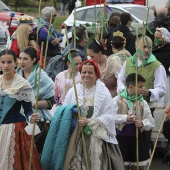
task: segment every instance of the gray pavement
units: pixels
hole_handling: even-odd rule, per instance
[[[170,170],[170,167],[166,166],[162,164],[162,158],[160,157],[154,157],[153,162],[152,162],[150,170]]]

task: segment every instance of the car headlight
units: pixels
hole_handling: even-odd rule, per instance
[[[12,20],[11,23],[11,25],[16,26],[20,24],[21,23],[17,20]]]

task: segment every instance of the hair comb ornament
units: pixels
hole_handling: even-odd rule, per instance
[[[117,31],[113,33],[113,37],[114,37],[118,36],[123,38],[125,44],[126,42],[126,38],[124,37],[122,32],[118,31]]]
[[[123,33],[119,31],[117,31],[113,33],[114,38],[115,36],[119,36],[123,38],[125,38],[123,35]]]

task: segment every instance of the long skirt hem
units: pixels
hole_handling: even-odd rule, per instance
[[[15,123],[7,124],[2,124],[0,127],[0,147],[1,145],[0,154],[0,169],[9,170],[13,169],[16,170],[28,170],[29,166],[30,151],[31,145],[31,136],[28,135],[25,131],[26,123],[24,122],[19,122]],[[41,164],[38,153],[36,149],[35,144],[33,148],[33,153],[31,166],[31,170],[42,170]]]

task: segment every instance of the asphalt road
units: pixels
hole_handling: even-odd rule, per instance
[[[170,167],[166,166],[162,164],[162,157],[154,157],[153,162],[152,162],[150,170],[170,170]]]

